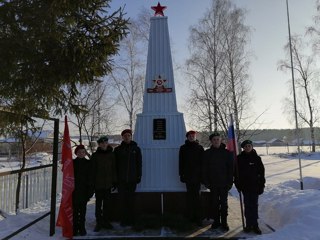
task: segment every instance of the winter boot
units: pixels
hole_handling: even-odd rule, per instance
[[[85,228],[85,224],[86,223],[82,222],[78,225],[80,225],[79,228],[79,235],[81,236],[85,236],[87,233]]]
[[[85,236],[87,233],[85,228],[83,227],[81,227],[79,231],[80,236]]]
[[[198,227],[201,227],[202,225],[202,219],[197,219],[195,222]]]
[[[97,223],[94,229],[94,232],[99,232],[101,229],[102,228],[100,224],[98,223]]]
[[[224,231],[229,231],[229,227],[227,222],[227,218],[226,217],[222,217],[221,222],[221,226]]]
[[[220,221],[217,219],[215,219],[211,226],[212,229],[216,229],[220,227],[221,225]]]
[[[78,222],[74,222],[73,225],[73,236],[78,236],[79,234],[79,230],[80,228]]]
[[[110,222],[106,221],[104,222],[103,223],[103,228],[108,229],[113,229],[113,227]]]
[[[221,226],[224,231],[229,231],[229,225],[225,222],[226,223],[222,223]]]
[[[79,232],[77,228],[73,228],[73,236],[78,236],[79,234]]]
[[[263,234],[262,233],[262,232],[259,227],[258,225],[253,227],[253,232],[259,235]]]

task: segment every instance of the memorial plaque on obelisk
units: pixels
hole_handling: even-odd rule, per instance
[[[164,118],[160,118],[162,119],[153,119],[153,139],[156,140],[165,140],[166,138],[166,119]]]

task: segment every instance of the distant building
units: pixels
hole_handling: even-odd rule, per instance
[[[264,140],[255,140],[257,141],[253,141],[253,145],[256,146],[265,146],[267,142]]]
[[[266,143],[268,146],[286,146],[286,144],[283,140],[276,138],[274,138],[270,140]]]
[[[303,140],[303,138],[299,138],[299,141],[298,140],[298,139],[295,139],[291,141],[290,145],[296,146],[296,144],[297,146],[299,142],[299,144],[299,145],[303,145],[304,138]]]

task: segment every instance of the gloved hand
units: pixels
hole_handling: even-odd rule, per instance
[[[180,175],[180,181],[183,183],[185,183],[185,179],[184,175]]]

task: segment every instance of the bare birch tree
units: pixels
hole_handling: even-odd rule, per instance
[[[292,49],[293,65],[293,69],[295,73],[295,79],[297,91],[297,107],[296,111],[302,125],[307,125],[310,130],[310,136],[311,140],[312,152],[315,152],[315,125],[319,120],[319,112],[320,106],[318,100],[320,96],[318,92],[319,82],[318,78],[319,76],[318,72],[315,69],[315,58],[311,55],[307,55],[306,42],[305,44],[300,36],[293,36],[292,39]],[[284,71],[291,70],[291,64],[289,60],[289,52],[290,48],[289,43],[285,45],[285,50],[287,54],[287,59],[279,62],[279,68]],[[293,105],[293,101],[287,99],[286,103],[290,103],[291,107]],[[289,113],[292,116],[294,110]]]
[[[230,1],[213,1],[211,8],[199,22],[196,26],[191,27],[190,34],[190,44],[191,56],[187,61],[187,74],[190,78],[191,88],[191,93],[190,102],[192,111],[201,111],[196,114],[192,112],[191,116],[196,117],[195,122],[200,123],[198,122],[206,123],[201,126],[198,125],[197,128],[208,131],[218,131],[218,107],[219,103],[218,88],[223,78],[222,74],[222,70],[225,59],[225,56],[223,52],[225,41],[223,37],[222,26],[226,20],[231,5]]]
[[[320,20],[320,0],[317,0],[316,3],[317,15],[315,15],[313,19],[314,21],[314,25],[307,28],[307,33],[314,37],[312,41],[313,41],[313,49],[314,51],[319,53],[320,51],[320,24],[319,26]]]
[[[76,100],[73,104],[72,113],[75,117],[76,122],[70,121],[78,128],[79,134],[79,141],[81,145],[84,135],[90,142],[102,134],[111,134],[113,130],[115,119],[113,119],[114,113],[114,107],[115,103],[111,99],[111,93],[106,82],[96,80],[96,84],[84,86],[79,86],[79,94]],[[90,144],[91,151],[93,146]]]
[[[250,29],[244,24],[245,18],[245,10],[236,8],[231,11],[224,25],[224,38],[226,43],[224,49],[226,61],[223,67],[225,86],[221,95],[225,97],[219,110],[222,127],[227,133],[227,123],[229,120],[229,114],[233,112],[237,134],[240,139],[242,138],[242,134],[240,130],[240,123],[246,119],[246,115],[249,109],[249,105],[251,101],[248,71],[249,65],[249,53],[246,48],[248,44]]]
[[[120,42],[120,50],[119,55],[115,60],[115,66],[110,77],[110,78],[113,83],[113,88],[117,94],[116,101],[118,106],[124,110],[126,117],[120,118],[126,120],[121,124],[132,129],[134,128],[136,114],[141,110],[142,104],[143,91],[146,60],[146,52],[148,40],[149,25],[145,18],[151,15],[147,15],[146,11],[143,11],[137,20],[131,20],[130,23],[128,36]]]
[[[248,76],[249,56],[246,47],[249,37],[250,29],[244,24],[245,16],[244,10],[232,5],[230,0],[218,0],[212,2],[212,6],[196,26],[191,28],[190,41],[191,56],[187,62],[187,72],[191,85],[191,93],[189,101],[192,114],[197,116],[196,127],[206,131],[214,131],[219,130],[227,133],[229,114],[233,112],[237,129],[240,129],[241,122],[244,118],[246,107],[250,101],[250,97],[249,93],[250,89]]]

